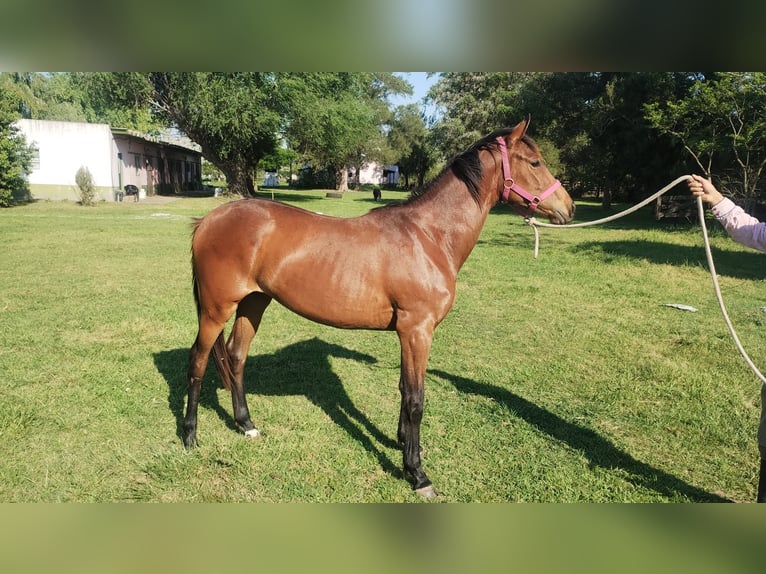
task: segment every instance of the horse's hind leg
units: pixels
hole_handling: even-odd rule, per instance
[[[201,316],[199,324],[199,331],[190,352],[188,376],[188,393],[187,408],[183,426],[184,434],[183,441],[187,449],[196,446],[197,414],[202,382],[206,369],[211,350],[216,339],[223,330],[224,325],[212,321]]]
[[[258,438],[260,433],[253,423],[249,411],[246,399],[244,383],[244,370],[249,347],[258,329],[263,314],[271,301],[270,297],[262,293],[251,293],[240,302],[237,311],[236,319],[227,343],[227,350],[230,357],[233,374],[233,378],[231,387],[233,411],[235,420],[240,429],[250,438]]]

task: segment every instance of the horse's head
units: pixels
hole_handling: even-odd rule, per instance
[[[526,135],[529,120],[523,120],[507,134],[497,138],[498,146],[501,153],[503,189],[501,199],[528,216],[537,213],[547,216],[553,224],[565,224],[573,219],[575,208],[574,202],[564,187],[549,171],[534,140]]]

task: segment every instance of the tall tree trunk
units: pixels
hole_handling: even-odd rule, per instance
[[[336,190],[342,192],[348,191],[348,167],[344,166],[337,170],[336,171]]]
[[[610,209],[612,201],[612,193],[610,188],[605,188],[603,192],[602,205],[602,209]]]
[[[361,162],[355,166],[355,185],[354,187],[356,191],[358,191],[362,188],[360,186],[361,166]]]
[[[226,177],[230,192],[235,193],[244,197],[254,197],[256,189],[255,188],[251,169],[238,163],[226,163],[219,166]]]

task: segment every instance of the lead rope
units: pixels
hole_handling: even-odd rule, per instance
[[[742,345],[726,310],[717,276],[710,246],[707,227],[705,221],[704,206],[701,198],[697,196],[697,204],[700,223],[702,228],[703,242],[709,270],[720,309],[731,335],[739,352],[754,374],[766,385],[766,379],[750,358]],[[526,223],[533,228],[535,236],[534,257],[538,258],[539,248],[539,234],[538,227],[561,228],[569,228],[584,227],[602,224],[618,219],[632,213],[655,200],[682,181],[692,179],[688,174],[676,179],[653,195],[634,206],[611,216],[588,222],[574,224],[556,225],[539,222],[532,216],[525,219]]]

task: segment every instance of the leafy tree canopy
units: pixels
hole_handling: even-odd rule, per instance
[[[305,74],[280,74],[279,79],[280,89],[285,107],[285,134],[290,146],[314,164],[332,169],[336,176],[336,185],[340,190],[345,188],[345,175],[347,166],[356,164],[357,168],[370,161],[384,161],[387,154],[386,143],[383,130],[391,118],[386,99],[390,94],[412,91],[408,84],[393,74],[353,73],[309,73]]]
[[[680,142],[702,172],[709,176],[715,174],[730,191],[746,200],[753,198],[761,187],[763,172],[766,161],[766,76],[763,72],[746,73],[721,72],[691,75],[693,81],[684,92],[660,101],[647,103],[645,107],[647,118],[661,133],[671,135]]]
[[[21,197],[27,194],[27,184],[24,175],[29,172],[32,151],[14,124],[20,116],[19,110],[20,102],[19,95],[11,90],[4,84],[0,84],[0,207],[7,207],[13,204],[14,197]]]

